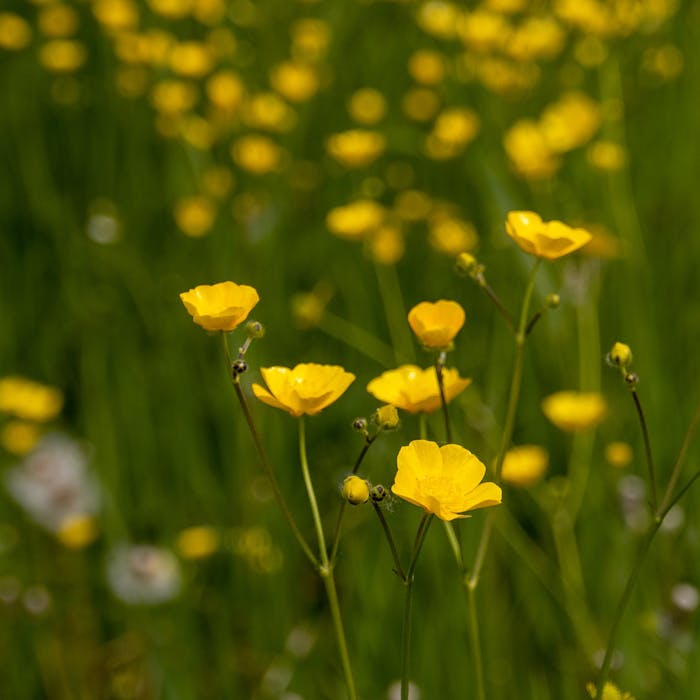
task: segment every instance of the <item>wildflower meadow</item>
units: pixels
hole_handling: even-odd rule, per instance
[[[689,0],[3,0],[0,8],[0,381],[0,699],[18,700],[694,700],[700,697],[700,435],[700,137],[700,4]]]

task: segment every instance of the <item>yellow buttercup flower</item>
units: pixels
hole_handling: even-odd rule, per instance
[[[559,429],[566,432],[577,432],[593,427],[602,421],[607,411],[607,405],[603,395],[593,392],[561,391],[546,397],[542,402],[542,409],[547,418]]]
[[[270,83],[276,91],[288,100],[295,102],[304,102],[308,100],[317,92],[319,85],[319,80],[314,69],[302,62],[285,61],[273,67],[270,74]]]
[[[365,199],[360,199],[343,206],[336,207],[329,212],[326,217],[326,225],[333,234],[348,240],[360,240],[380,227],[386,216],[386,212],[383,206],[373,200]]]
[[[420,341],[426,348],[440,350],[449,347],[455,337],[464,324],[465,320],[465,312],[461,305],[454,301],[440,300],[434,303],[428,302],[422,302],[413,307],[408,314],[409,325]]]
[[[468,450],[456,444],[449,444],[439,447],[437,443],[425,440],[416,440],[400,449],[397,459],[397,473],[391,490],[394,494],[446,521],[465,517],[464,512],[500,504],[502,496],[501,488],[490,482],[480,483],[486,470],[482,462]]]
[[[396,369],[387,371],[368,383],[367,391],[380,401],[387,403],[413,414],[421,412],[431,412],[440,408],[441,402],[439,387],[434,367],[423,369],[414,365],[403,365]],[[443,373],[443,382],[445,398],[448,403],[468,387],[472,380],[468,378],[461,378],[456,368],[444,368]]]
[[[376,160],[384,151],[386,144],[386,138],[381,134],[374,131],[358,129],[353,129],[332,135],[327,139],[326,146],[329,155],[342,165],[349,168],[357,168],[367,166]]]
[[[259,295],[253,287],[239,284],[229,281],[211,285],[200,285],[186,292],[180,294],[180,298],[195,322],[206,330],[215,331],[231,331],[247,318],[250,312],[259,300]]]
[[[66,518],[61,524],[56,534],[58,540],[66,547],[73,549],[81,549],[93,542],[97,537],[99,533],[99,525],[93,516],[89,515],[73,515]]]
[[[19,418],[30,421],[43,422],[52,420],[59,414],[63,405],[63,396],[61,390],[18,376],[8,376],[0,379],[0,412],[12,414]]]
[[[32,35],[32,29],[28,22],[18,15],[8,12],[2,12],[0,15],[0,48],[8,50],[20,50],[30,43]]]
[[[551,260],[556,259],[575,251],[587,244],[593,236],[585,230],[580,228],[573,228],[557,220],[544,222],[538,214],[528,211],[513,211],[508,214],[506,225],[506,231],[515,241],[524,252]]]
[[[176,541],[176,547],[183,558],[191,560],[207,558],[217,551],[219,547],[221,538],[219,533],[215,528],[208,526],[194,526],[182,530],[178,535]]]
[[[211,228],[216,217],[216,206],[209,198],[201,196],[194,196],[181,199],[176,204],[174,210],[174,218],[180,230],[188,236],[193,237],[200,237],[206,234]]]
[[[526,487],[532,486],[540,480],[548,468],[548,454],[545,449],[537,445],[521,445],[512,448],[507,452],[502,466],[501,477],[504,482],[515,486]]]
[[[270,406],[284,410],[294,416],[315,415],[339,398],[354,380],[356,375],[345,371],[341,366],[310,363],[302,363],[293,368],[278,367],[261,368],[261,373],[268,389],[254,383],[252,388],[256,397]]]
[[[342,495],[345,500],[352,505],[359,505],[369,501],[370,489],[368,482],[364,479],[355,475],[350,475],[344,480],[342,490]]]

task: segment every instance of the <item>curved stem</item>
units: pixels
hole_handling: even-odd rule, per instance
[[[377,515],[386,537],[394,562],[396,568],[395,571],[404,582],[406,579],[406,575],[403,570],[393,537],[387,521],[380,507],[376,502],[372,501],[372,505]]]
[[[637,391],[633,388],[631,392],[639,419],[644,439],[645,452],[649,478],[651,497],[651,505],[652,513],[656,515],[658,502],[656,482],[649,436],[648,429],[645,417]]]

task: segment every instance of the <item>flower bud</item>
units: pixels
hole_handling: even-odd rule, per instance
[[[462,274],[471,274],[478,268],[478,261],[471,253],[463,252],[457,256],[456,263],[457,271]]]
[[[373,487],[370,491],[370,497],[374,503],[378,503],[382,501],[386,498],[387,494],[385,487],[380,484]]]
[[[631,350],[629,346],[620,342],[616,342],[608,354],[609,361],[612,365],[624,368],[630,365],[633,358]]]
[[[639,379],[637,373],[626,373],[624,379],[625,381],[630,388],[635,388],[638,383]]]
[[[549,293],[545,298],[545,303],[548,308],[555,309],[559,307],[560,303],[560,296],[555,293]]]
[[[342,495],[345,500],[352,505],[358,505],[367,502],[370,496],[370,490],[369,483],[365,480],[355,475],[350,475],[343,481]]]
[[[248,368],[247,363],[241,357],[232,363],[231,368],[232,375],[234,379],[235,379],[245,372]]]
[[[363,417],[358,417],[353,420],[352,427],[356,432],[362,433],[366,433],[367,429],[367,419]]]
[[[399,424],[399,417],[397,409],[392,405],[387,404],[377,409],[375,415],[375,419],[378,426],[385,430],[391,430],[397,428]]]
[[[260,322],[256,321],[249,321],[246,325],[246,329],[248,337],[252,339],[257,339],[262,338],[265,334],[265,328]]]

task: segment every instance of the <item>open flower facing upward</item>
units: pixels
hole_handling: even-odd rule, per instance
[[[195,322],[206,330],[213,331],[231,331],[246,319],[252,309],[259,300],[259,295],[253,287],[245,285],[239,285],[231,281],[227,281],[212,285],[201,285],[180,294],[180,298]]]
[[[587,244],[593,236],[585,230],[580,228],[573,228],[557,220],[544,222],[538,214],[528,211],[513,211],[508,214],[506,225],[506,232],[519,246],[524,252],[551,260],[556,259],[575,251]]]
[[[559,429],[566,432],[577,432],[594,426],[601,422],[605,416],[607,407],[604,397],[598,393],[592,392],[561,391],[546,397],[542,402],[542,409],[546,417]]]
[[[434,441],[416,440],[400,449],[397,460],[398,469],[392,489],[393,493],[446,521],[468,516],[462,514],[468,511],[500,504],[502,495],[500,487],[490,482],[480,483],[485,473],[485,467],[479,459],[465,448],[455,444],[449,444],[439,447]]]
[[[428,302],[422,302],[413,307],[408,314],[409,325],[417,337],[426,348],[440,350],[447,348],[464,324],[465,320],[465,312],[461,305],[454,301],[440,300],[434,303]]]
[[[403,365],[396,369],[387,371],[369,382],[367,386],[367,391],[380,401],[389,404],[413,414],[421,412],[433,412],[441,407],[440,391],[434,367],[423,369],[414,365]],[[443,380],[445,399],[448,403],[463,391],[471,382],[471,378],[461,378],[456,368],[444,368],[443,373]]]
[[[293,369],[278,366],[260,369],[268,389],[254,383],[252,388],[255,396],[266,404],[286,411],[294,416],[315,415],[339,398],[354,380],[356,375],[345,371],[341,366],[310,363],[296,365]]]

